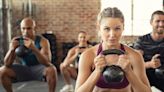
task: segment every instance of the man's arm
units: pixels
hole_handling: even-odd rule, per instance
[[[138,51],[143,57],[144,54],[142,42],[144,41],[143,36],[139,37],[138,38],[134,44],[133,48],[136,49],[137,53]],[[150,61],[145,61],[144,65],[146,69],[151,68],[151,64]]]
[[[5,57],[4,58],[4,65],[8,67],[12,65],[16,56],[15,54],[15,50],[11,50],[9,49]]]
[[[145,61],[144,65],[146,69],[150,68],[154,68],[154,69],[159,67],[161,64],[160,65],[160,60],[156,57],[160,56],[156,54],[156,55],[153,56],[151,60],[147,61]],[[139,52],[143,57],[144,53],[142,43],[144,41],[142,37],[139,37],[136,42],[135,41],[134,47],[138,53]]]
[[[40,41],[41,49],[42,50],[40,50],[34,46],[34,43],[31,44],[30,47],[35,55],[36,55],[37,58],[40,63],[46,66],[51,66],[52,65],[51,62],[51,54],[50,45],[48,40],[42,37],[41,38],[41,43]]]
[[[16,40],[17,38],[18,37],[14,37],[11,41],[8,52],[6,54],[4,58],[4,65],[8,67],[12,65],[16,57],[15,50],[18,46],[19,44],[20,43]]]

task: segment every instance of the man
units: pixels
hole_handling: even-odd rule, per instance
[[[78,61],[80,57],[80,54],[86,50],[88,47],[89,49],[89,44],[87,42],[87,33],[83,31],[80,31],[78,35],[78,45],[77,45],[69,50],[67,55],[63,62],[62,64],[61,62],[60,69],[61,73],[64,78],[64,81],[66,85],[59,91],[62,92],[71,92],[69,91],[73,92],[73,85],[71,83],[71,78],[76,79],[77,77],[78,65]]]
[[[134,48],[138,50],[143,56],[145,61],[145,65],[148,78],[150,82],[151,86],[154,86],[163,91],[164,91],[164,75],[161,77],[155,72],[159,67],[160,69],[164,67],[164,12],[159,10],[153,13],[151,17],[150,23],[152,27],[152,32],[143,36],[139,37],[135,44],[134,43]]]
[[[3,65],[0,69],[1,72],[0,79],[4,88],[5,88],[6,92],[13,92],[12,89],[12,82],[18,82],[34,80],[42,80],[45,78],[48,84],[49,92],[54,92],[56,87],[56,82],[57,74],[56,67],[52,64],[51,63],[51,55],[49,41],[41,36],[35,35],[35,29],[36,25],[34,20],[28,17],[26,18],[25,18],[21,21],[20,25],[22,36],[18,37],[14,37],[11,41],[9,49],[4,59],[4,67]],[[15,51],[20,44],[20,38],[23,38],[23,43],[26,48],[28,48],[29,52],[24,56],[23,57],[19,57],[20,61],[20,64],[15,64],[14,61],[16,59],[16,55],[17,56]]]

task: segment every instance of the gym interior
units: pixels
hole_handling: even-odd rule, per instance
[[[59,92],[64,84],[60,71],[59,66],[63,61],[67,54],[68,50],[77,44],[77,36],[79,31],[83,31],[87,32],[89,41],[93,46],[100,42],[96,30],[96,26],[97,14],[103,9],[109,6],[113,7],[117,7],[121,9],[125,17],[125,27],[122,39],[121,38],[121,43],[125,44],[133,48],[133,44],[138,37],[150,32],[151,28],[149,21],[150,21],[150,16],[154,10],[164,10],[164,0],[0,0],[0,58],[0,66],[3,66],[4,62],[3,61],[6,54],[9,48],[9,43],[10,45],[11,40],[14,36],[18,36],[21,34],[19,24],[23,18],[29,16],[33,18],[36,22],[36,33],[43,36],[49,40],[51,49],[52,57],[51,62],[56,66],[58,73],[57,87],[55,92]],[[13,84],[13,88],[14,92],[48,92],[48,85],[44,82],[35,81],[26,82],[16,83]],[[0,83],[0,92],[5,92],[5,90]],[[72,82],[75,86],[75,80],[72,80]],[[158,91],[152,91],[155,92],[160,92]]]

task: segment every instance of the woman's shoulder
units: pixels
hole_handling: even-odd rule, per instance
[[[142,53],[140,53],[136,50],[130,47],[125,45],[124,48],[125,46],[125,51],[126,51],[129,58],[131,62],[132,66],[142,66],[144,62],[143,56],[140,54]]]
[[[96,46],[93,46],[89,48],[83,52],[85,55],[96,55],[97,49],[98,49],[98,45],[94,45]]]
[[[136,50],[129,46],[125,45],[124,46],[125,50],[128,55],[133,57],[137,57],[140,56],[140,53],[136,51]]]
[[[87,62],[87,66],[92,66],[95,56],[96,58],[97,47],[99,47],[95,45],[95,46],[89,48],[82,53],[80,57],[82,61],[83,61]]]
[[[76,50],[77,48],[78,50],[78,45],[76,45],[68,50],[70,51],[68,52],[75,52]]]

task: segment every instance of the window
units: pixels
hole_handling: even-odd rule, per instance
[[[125,19],[125,28],[124,35],[131,35],[129,36],[133,35],[138,36],[143,35],[152,31],[152,29],[150,25],[150,18],[152,13],[156,10],[162,10],[163,8],[163,0],[101,0],[101,10],[107,7],[117,7],[123,12]]]

